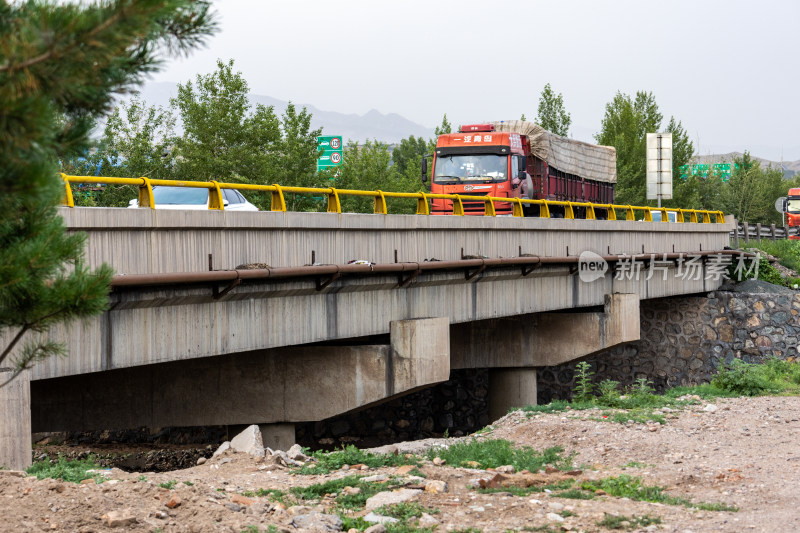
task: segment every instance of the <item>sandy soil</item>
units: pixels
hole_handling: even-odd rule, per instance
[[[440,511],[433,515],[439,532],[473,527],[487,532],[551,527],[551,531],[608,531],[597,524],[606,514],[660,517],[662,523],[637,530],[680,532],[800,531],[800,513],[796,504],[800,475],[800,397],[762,397],[751,399],[719,399],[709,406],[704,402],[678,412],[667,413],[667,424],[618,424],[600,419],[598,410],[527,416],[520,412],[510,413],[480,437],[501,438],[538,449],[561,445],[582,470],[577,479],[594,479],[625,474],[639,476],[648,484],[665,486],[670,494],[697,502],[722,503],[740,508],[738,512],[694,510],[684,506],[657,504],[599,495],[591,500],[568,499],[541,492],[522,497],[504,493],[480,494],[466,486],[479,478],[491,478],[491,472],[425,463],[421,468],[427,479],[409,479],[409,488],[419,488],[433,479],[447,482],[447,492],[418,492],[414,500]],[[326,512],[335,501],[334,495],[299,507],[284,508],[265,497],[243,497],[244,492],[313,484],[350,475],[394,474],[396,469],[342,470],[322,476],[301,476],[272,460],[227,452],[197,467],[160,473],[127,473],[113,468],[107,482],[78,484],[24,477],[12,472],[0,472],[0,531],[198,531],[242,531],[253,525],[262,530],[296,531],[297,517],[313,511]],[[436,441],[399,445],[401,452],[430,445]],[[525,474],[506,474],[506,478],[523,478]],[[175,481],[171,490],[158,485]],[[109,526],[118,518],[123,525]]]

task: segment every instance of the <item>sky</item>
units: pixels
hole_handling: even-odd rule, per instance
[[[492,0],[363,1],[359,0],[215,0],[219,31],[189,57],[170,59],[152,81],[184,82],[215,70],[217,59],[232,60],[249,84],[250,92],[334,112],[362,114],[374,109],[384,114],[395,113],[429,128],[440,124],[444,113],[455,128],[461,124],[536,116],[539,97],[546,82],[561,95],[572,118],[571,137],[590,142],[600,129],[606,105],[619,92],[633,96],[638,91],[652,92],[667,123],[671,115],[683,123],[699,155],[749,150],[752,155],[778,161],[800,160],[800,72],[797,54],[800,42],[800,1],[678,0],[655,2],[643,0]]]

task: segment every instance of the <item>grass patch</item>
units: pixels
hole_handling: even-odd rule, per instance
[[[771,358],[761,364],[753,364],[747,363],[735,358],[730,364],[724,365],[720,368],[716,376],[712,379],[711,386],[722,391],[741,396],[755,396],[782,392],[795,393],[800,392],[800,363]]]
[[[738,508],[716,503],[695,503],[683,498],[670,496],[664,492],[664,488],[659,486],[649,486],[643,484],[641,478],[624,475],[599,480],[582,482],[580,487],[582,490],[594,492],[601,489],[611,496],[628,498],[632,500],[659,503],[670,505],[681,505],[691,508],[713,511],[738,511]]]
[[[533,493],[541,493],[547,490],[554,491],[561,491],[565,489],[569,489],[573,484],[573,480],[564,480],[559,482],[551,484],[537,486],[523,487],[509,487],[487,488],[478,488],[477,492],[486,494],[491,493],[509,493],[513,495],[522,497],[527,496]]]
[[[79,483],[86,479],[95,479],[96,482],[102,482],[103,477],[95,474],[87,473],[87,470],[94,470],[100,468],[94,461],[92,457],[86,459],[76,460],[67,460],[62,457],[58,457],[57,461],[53,462],[47,461],[38,462],[31,465],[26,471],[30,475],[36,476],[39,479],[51,478],[68,482]]]
[[[538,414],[543,413],[545,414],[558,412],[562,412],[570,408],[570,404],[568,401],[560,400],[555,400],[548,404],[538,405],[528,405],[522,408],[522,411],[529,414]]]
[[[589,500],[594,499],[595,495],[593,493],[578,489],[573,488],[571,489],[552,494],[555,495],[553,496],[570,499]]]
[[[158,486],[165,489],[170,490],[174,488],[177,483],[177,481],[172,480],[170,481],[164,482],[159,484]]]
[[[194,483],[190,481],[185,481],[183,482],[186,486],[190,486],[190,487],[194,485]]]
[[[269,500],[272,501],[283,503],[286,496],[286,493],[278,489],[257,489],[254,494],[259,497],[268,497]]]
[[[449,466],[468,466],[473,463],[477,463],[480,468],[494,468],[505,465],[513,465],[516,471],[527,470],[535,472],[547,465],[563,470],[568,470],[572,468],[572,456],[564,457],[562,453],[564,448],[554,447],[539,452],[529,447],[514,448],[509,441],[501,439],[493,439],[480,441],[473,439],[466,442],[458,442],[445,449],[433,449],[428,452],[428,458],[432,459],[438,456],[446,461]]]
[[[656,525],[661,523],[661,518],[648,515],[638,516],[634,515],[630,516],[615,516],[606,513],[602,521],[597,522],[597,525],[608,529],[621,530],[619,529],[631,530],[635,528],[646,527],[650,525]]]
[[[429,508],[424,506],[417,502],[405,502],[396,504],[383,506],[375,510],[375,514],[392,517],[404,522],[407,522],[412,519],[421,517],[423,513],[432,514],[438,514],[440,511],[436,508]]]
[[[391,480],[384,482],[362,482],[360,476],[353,475],[347,477],[305,487],[294,487],[290,489],[291,494],[297,501],[319,500],[328,494],[336,494],[336,511],[344,516],[353,511],[358,511],[364,507],[368,498],[379,492],[393,489],[401,485]],[[341,491],[346,487],[360,487],[360,492],[356,494],[345,494]]]
[[[352,444],[340,450],[329,452],[320,451],[310,454],[317,462],[309,462],[295,471],[301,474],[319,474],[328,473],[340,469],[346,465],[364,464],[371,468],[377,468],[385,466],[399,466],[407,464],[419,465],[419,461],[413,458],[409,459],[402,455],[386,454],[373,454],[359,449]]]
[[[645,468],[656,465],[653,465],[637,461],[631,461],[621,466],[623,467],[620,467],[624,469],[631,468]]]

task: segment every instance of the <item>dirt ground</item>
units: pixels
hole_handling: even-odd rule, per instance
[[[600,495],[590,500],[569,499],[542,492],[522,497],[503,492],[482,494],[466,487],[479,478],[490,478],[494,473],[426,462],[420,469],[427,479],[409,478],[409,488],[419,488],[434,479],[447,482],[446,492],[418,491],[413,498],[424,506],[439,509],[430,519],[438,532],[470,528],[486,531],[527,530],[574,531],[609,531],[596,523],[608,515],[660,517],[660,524],[628,529],[637,531],[698,532],[800,531],[800,512],[797,506],[797,492],[800,482],[800,397],[758,397],[701,402],[682,411],[668,412],[666,424],[620,424],[602,420],[598,410],[526,416],[523,412],[510,413],[481,434],[481,438],[501,438],[538,449],[561,445],[567,453],[575,453],[574,464],[581,469],[578,480],[605,478],[625,474],[641,477],[646,484],[665,486],[669,494],[696,502],[722,503],[739,508],[738,512],[696,510],[680,505],[656,504]],[[195,467],[161,473],[110,471],[109,482],[77,484],[23,477],[13,472],[0,472],[0,531],[148,531],[181,532],[262,530],[297,531],[298,517],[316,511],[327,512],[335,501],[333,496],[288,509],[264,497],[243,497],[260,489],[287,489],[352,475],[396,474],[396,468],[388,467],[366,471],[345,469],[325,475],[298,475],[270,458],[258,460],[247,454],[227,452]],[[427,441],[398,444],[401,453],[448,441]],[[171,489],[158,487],[173,481]],[[524,477],[518,474],[506,474],[507,478]]]

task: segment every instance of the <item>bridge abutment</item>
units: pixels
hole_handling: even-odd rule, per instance
[[[31,465],[31,446],[30,373],[26,370],[8,384],[0,388],[0,467],[5,467],[15,470],[23,470]],[[0,384],[4,383],[13,375],[14,369],[0,368]]]
[[[494,368],[489,370],[488,414],[489,420],[493,422],[508,413],[510,409],[522,407],[526,405],[535,405],[537,396],[537,372],[535,368]]]

